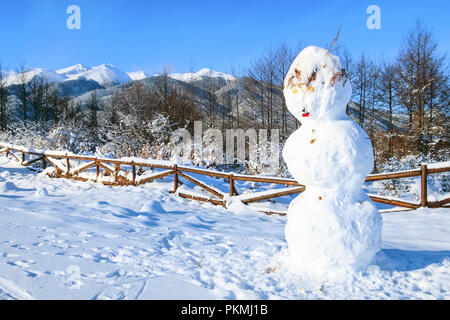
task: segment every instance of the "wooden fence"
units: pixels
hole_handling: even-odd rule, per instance
[[[376,195],[369,195],[373,201],[386,204],[408,208],[412,209],[416,209],[420,207],[426,207],[433,208],[444,207],[450,203],[450,197],[439,201],[430,202],[428,201],[427,178],[429,174],[441,173],[450,171],[450,166],[447,162],[445,166],[441,166],[422,164],[419,169],[388,173],[376,174],[367,176],[365,180],[367,182],[387,180],[414,177],[420,176],[421,185],[420,196],[420,201],[416,202],[411,202],[400,199],[396,199],[391,197],[383,197]]]
[[[131,185],[136,186],[140,185],[173,175],[173,188],[172,192],[183,198],[204,202],[208,202],[226,207],[231,197],[236,197],[245,204],[303,192],[305,190],[305,186],[292,179],[273,177],[237,174],[178,165],[170,161],[147,160],[138,158],[122,159],[116,159],[100,158],[53,151],[33,150],[7,144],[0,143],[0,153],[12,157],[25,166],[39,162],[45,170],[48,164],[53,167],[53,172],[49,175],[56,178],[64,178],[85,181],[91,181],[100,182],[106,185],[117,186]],[[366,178],[366,182],[421,176],[421,201],[416,203],[390,197],[383,197],[376,195],[369,195],[373,201],[391,205],[414,209],[421,207],[427,207],[434,208],[446,206],[450,203],[450,198],[439,201],[427,202],[427,175],[430,174],[450,171],[450,166],[429,168],[423,164],[420,169],[398,172],[370,175]],[[285,185],[285,188],[276,189],[239,195],[235,187],[235,181],[244,181]],[[226,193],[195,178],[191,174],[197,174],[217,178],[222,178],[229,186],[229,192]],[[189,191],[179,191],[178,187],[182,178],[198,186],[204,191],[208,192],[209,196]],[[267,214],[286,215],[286,212],[258,208],[258,210]],[[87,171],[92,170],[95,166],[95,172],[90,176],[86,176]],[[75,161],[79,162],[76,166],[72,165]],[[154,172],[155,168],[163,171]]]

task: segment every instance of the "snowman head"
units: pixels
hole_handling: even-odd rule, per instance
[[[284,94],[289,111],[299,120],[303,123],[312,120],[335,120],[344,119],[346,116],[345,112],[347,104],[351,96],[351,86],[346,71],[342,68],[338,57],[331,54],[328,50],[314,46],[309,46],[301,51],[292,64],[288,72],[284,82]]]

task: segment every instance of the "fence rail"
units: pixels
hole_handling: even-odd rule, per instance
[[[51,176],[57,178],[64,178],[82,181],[93,181],[113,186],[122,186],[126,185],[137,186],[173,175],[174,181],[172,192],[183,198],[204,202],[208,202],[226,207],[227,201],[234,196],[245,204],[303,192],[306,187],[293,179],[273,177],[237,174],[178,165],[170,161],[148,160],[136,158],[124,159],[112,159],[78,155],[54,151],[32,150],[0,142],[0,154],[13,157],[17,161],[26,166],[40,161],[44,170],[48,163],[55,169]],[[446,172],[450,171],[450,162],[440,166],[423,164],[419,169],[388,173],[368,175],[364,181],[369,182],[421,176],[421,193],[420,202],[416,203],[390,197],[385,197],[377,195],[368,195],[375,202],[412,209],[423,207],[437,208],[447,206],[450,202],[450,198],[432,202],[428,202],[427,191],[427,176],[430,174]],[[235,181],[244,181],[285,185],[286,188],[276,189],[243,195],[239,195],[235,187]],[[229,188],[228,194],[195,178],[191,174],[195,174],[228,180]],[[178,191],[180,179],[186,180],[200,187],[203,191],[208,192],[210,196],[187,191]],[[95,167],[95,179],[80,175]],[[270,210],[260,210],[267,214],[285,215],[287,212],[278,212]],[[76,167],[72,167],[74,161],[88,161]],[[146,172],[144,168],[165,170],[158,172]]]

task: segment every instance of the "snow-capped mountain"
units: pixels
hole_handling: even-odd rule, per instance
[[[44,77],[50,82],[58,82],[63,81],[67,78],[63,75],[59,74],[53,70],[50,69],[34,68],[27,71],[22,74],[14,71],[7,71],[4,73],[7,86],[20,84],[24,79],[25,83],[31,81],[35,77],[39,75]]]
[[[89,68],[77,63],[76,65],[60,69],[55,71],[50,69],[34,68],[26,71],[23,76],[19,73],[14,71],[8,71],[4,72],[7,86],[20,84],[23,77],[27,83],[37,76],[41,76],[45,77],[47,81],[57,83],[65,81],[80,80],[91,80],[95,81],[102,86],[113,86],[135,80],[123,71],[110,64],[103,64]]]
[[[117,68],[113,65],[109,64],[104,64],[90,68],[88,68],[80,64],[79,64],[66,68],[60,69],[56,71],[59,74],[66,76],[66,80],[73,80],[80,79],[93,80],[103,86],[108,86],[120,84],[134,80],[129,75]]]
[[[133,80],[124,72],[120,70],[114,66],[110,64],[103,64],[92,68],[85,72],[85,77],[89,80],[93,80],[97,82],[101,85],[105,85],[114,84],[112,85],[120,84],[131,81]]]
[[[133,72],[128,72],[126,73],[131,79],[135,81],[140,80],[142,80],[151,76],[149,74],[144,72],[145,71],[135,71]]]
[[[201,80],[206,77],[213,78],[222,78],[227,81],[231,81],[236,80],[236,78],[228,74],[227,74],[220,72],[215,71],[207,68],[204,68],[194,73],[174,73],[169,75],[169,78],[170,77],[177,80],[186,82],[197,81]]]
[[[103,64],[92,67],[88,67],[81,64],[74,65],[56,70],[39,68],[35,68],[25,71],[24,76],[18,72],[12,71],[3,71],[7,86],[20,84],[25,78],[25,82],[31,81],[35,76],[44,76],[48,81],[57,83],[65,81],[80,80],[91,80],[95,81],[102,86],[110,87],[132,81],[142,80],[153,76],[143,71],[125,72],[117,68],[111,64]],[[174,73],[169,75],[170,78],[184,82],[195,83],[203,82],[206,79],[213,79],[217,82],[221,83],[220,87],[229,82],[236,80],[236,78],[228,74],[204,68],[194,73]]]
[[[76,65],[65,68],[60,69],[56,71],[59,74],[67,76],[68,78],[77,76],[78,75],[87,71],[90,69],[80,64],[76,64]]]

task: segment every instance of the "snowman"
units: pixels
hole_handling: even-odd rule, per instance
[[[289,137],[283,150],[283,157],[292,176],[298,181],[306,186],[306,190],[292,201],[288,210],[288,219],[285,231],[289,252],[289,261],[294,271],[320,277],[338,276],[345,272],[362,271],[369,265],[381,247],[382,218],[362,188],[365,178],[373,169],[373,153],[370,139],[362,129],[346,115],[346,106],[351,96],[352,89],[347,75],[338,58],[323,48],[311,46],[301,51],[290,67],[284,82],[284,94],[289,111],[301,122],[302,126]]]

